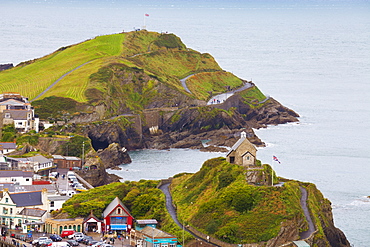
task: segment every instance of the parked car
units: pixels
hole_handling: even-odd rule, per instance
[[[76,240],[72,239],[65,241],[70,244],[72,246],[78,246],[79,244]]]
[[[60,235],[62,238],[65,238],[75,233],[76,232],[72,229],[65,229],[65,231],[64,229]]]
[[[86,236],[82,233],[80,232],[75,232],[75,233],[69,236],[68,237],[68,238],[73,239],[77,241],[82,239]]]
[[[39,237],[39,238],[32,241],[32,245],[35,245],[40,244],[44,241],[50,238],[46,237]]]
[[[62,241],[62,237],[58,236],[60,235],[55,234],[51,234],[49,237],[51,240],[55,242]]]
[[[104,242],[99,242],[101,241],[97,242],[91,245],[91,247],[99,247],[105,244]]]
[[[93,241],[93,238],[91,236],[87,236],[85,235],[81,240],[80,242],[86,245],[88,245],[89,240],[90,241]]]
[[[69,243],[65,242],[55,242],[53,243],[52,243],[51,247],[71,247],[71,245]]]
[[[91,241],[88,241],[86,245],[91,246],[99,242],[94,240],[93,240],[89,240]]]

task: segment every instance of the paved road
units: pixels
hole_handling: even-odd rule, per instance
[[[215,96],[210,99],[207,103],[207,105],[215,104],[219,104],[224,102],[225,101],[230,97],[234,95],[234,93],[242,91],[249,88],[253,86],[253,84],[248,82],[245,82],[243,86],[237,89],[221,94]]]
[[[301,198],[300,200],[301,206],[304,212],[304,214],[309,225],[309,229],[306,231],[300,233],[300,237],[301,239],[305,239],[309,237],[315,230],[315,225],[314,225],[309,212],[307,205],[308,194],[306,189],[302,187],[300,187],[301,193]]]
[[[186,82],[187,79],[194,75],[195,74],[192,74],[182,79],[180,79],[180,81],[182,84],[182,85],[187,92],[190,93],[192,92],[188,89]]]

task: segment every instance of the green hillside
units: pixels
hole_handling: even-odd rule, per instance
[[[241,166],[230,164],[223,158],[217,158],[206,161],[197,173],[180,176],[175,179],[171,185],[172,193],[175,203],[180,221],[192,226],[204,233],[228,243],[253,243],[262,241],[266,241],[274,237],[279,233],[282,222],[296,218],[304,218],[302,210],[300,206],[300,195],[299,184],[293,181],[285,183],[283,187],[254,186],[247,184],[245,177],[245,171]]]
[[[74,45],[63,47],[51,54],[41,58],[19,64],[15,68],[0,72],[0,92],[18,92],[32,100],[62,76],[69,73],[37,100],[52,96],[69,98],[81,103],[89,103],[89,96],[87,91],[99,91],[104,93],[107,89],[107,85],[98,84],[90,78],[102,68],[109,67],[113,64],[119,64],[128,68],[139,69],[152,78],[182,93],[187,94],[179,80],[191,74],[197,74],[198,80],[193,79],[189,86],[192,92],[191,97],[206,100],[209,96],[208,91],[213,91],[215,95],[226,91],[225,86],[237,87],[242,85],[242,81],[230,73],[223,72],[217,63],[211,55],[197,52],[186,47],[177,36],[170,34],[162,34],[143,30],[143,31],[100,36]],[[112,78],[105,78],[105,83]]]

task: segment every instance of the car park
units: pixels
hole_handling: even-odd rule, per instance
[[[91,240],[87,242],[86,245],[91,246],[97,243],[98,243],[98,241],[92,240]]]
[[[99,242],[101,241],[97,242],[91,245],[91,247],[99,247],[105,244],[104,242]]]
[[[71,247],[71,245],[67,242],[56,242],[52,243],[51,247]]]

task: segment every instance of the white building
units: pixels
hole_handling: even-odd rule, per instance
[[[20,185],[32,185],[33,177],[33,172],[29,171],[9,170],[5,170],[0,172],[0,183],[13,183],[13,184],[17,183]]]

